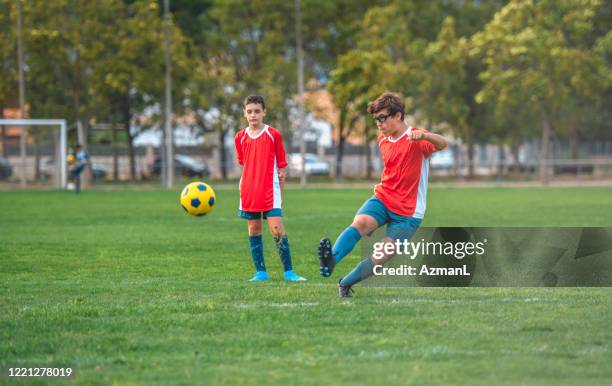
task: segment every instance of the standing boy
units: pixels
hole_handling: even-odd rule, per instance
[[[341,233],[332,248],[330,240],[326,238],[321,239],[319,246],[320,272],[323,277],[330,276],[336,264],[353,249],[362,236],[370,234],[383,225],[388,225],[383,243],[393,243],[397,240],[407,240],[412,237],[420,225],[425,212],[429,164],[429,158],[433,152],[444,149],[447,145],[444,137],[427,131],[407,126],[404,120],[405,108],[402,98],[397,94],[386,92],[368,105],[368,113],[372,115],[380,132],[377,139],[384,165],[381,182],[374,187],[374,196],[367,200],[357,212],[351,225]],[[385,263],[395,254],[391,253],[377,259],[371,257],[359,263],[350,273],[340,280],[338,287],[340,297],[352,297],[352,286],[373,274],[373,266]]]
[[[277,130],[263,123],[266,111],[264,98],[258,95],[249,95],[244,102],[244,117],[248,122],[249,126],[239,131],[235,137],[235,144],[238,161],[243,168],[240,184],[240,199],[239,216],[247,220],[250,249],[256,272],[250,281],[261,281],[270,280],[264,262],[262,234],[262,217],[268,221],[269,229],[275,241],[284,269],[284,280],[289,281],[303,281],[307,280],[293,272],[290,247],[282,220],[281,199],[281,190],[285,180],[286,156],[281,135]]]

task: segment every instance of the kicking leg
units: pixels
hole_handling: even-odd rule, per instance
[[[382,265],[392,258],[395,254],[395,249],[394,245],[396,240],[409,240],[413,237],[421,223],[420,219],[405,217],[394,215],[391,222],[387,228],[386,235],[382,241],[385,246],[382,250],[390,250],[394,253],[384,253],[382,257],[378,258],[370,257],[360,262],[349,274],[342,278],[338,285],[339,293],[340,297],[352,297],[352,291],[351,287],[361,281],[373,275],[373,270],[375,265]],[[392,244],[392,248],[386,248],[386,244]]]
[[[361,281],[364,280],[373,275],[373,269],[375,265],[382,265],[393,257],[395,254],[385,254],[379,258],[370,257],[360,262],[351,272],[341,279],[338,285],[339,293],[340,297],[352,297],[352,291],[351,287]],[[385,244],[389,243],[394,245],[394,238],[386,237],[381,241]]]
[[[320,274],[325,277],[330,276],[336,264],[340,262],[347,254],[351,252],[363,235],[369,234],[378,228],[378,223],[375,218],[367,214],[357,214],[354,219],[351,225],[342,232],[332,247],[329,239],[325,238],[320,241],[318,253],[320,258]]]

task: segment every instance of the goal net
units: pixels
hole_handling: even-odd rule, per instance
[[[66,121],[61,119],[0,119],[0,127],[4,127],[2,140],[3,152],[8,164],[10,179],[20,181],[22,186],[26,186],[29,181],[37,183],[49,181],[62,190],[67,187],[67,130]],[[6,130],[20,128],[22,130]]]

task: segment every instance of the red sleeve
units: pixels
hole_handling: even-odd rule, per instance
[[[241,130],[236,134],[235,139],[235,146],[237,157],[238,162],[242,167],[244,164],[243,153],[242,144],[241,142],[244,134],[244,130]]]
[[[275,148],[275,152],[277,164],[277,168],[286,168],[288,164],[286,158],[286,154],[283,143],[281,134],[275,130],[273,132]]]
[[[426,140],[420,140],[419,143],[420,148],[425,158],[429,158],[433,153],[437,151],[436,147],[430,142]],[[422,129],[414,128],[416,129],[424,132],[425,133],[430,133],[427,131]]]

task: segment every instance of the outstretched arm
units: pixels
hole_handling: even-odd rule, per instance
[[[410,134],[411,140],[416,141],[424,140],[429,142],[433,144],[438,151],[443,149],[447,147],[447,141],[443,136],[422,130],[413,130]]]

